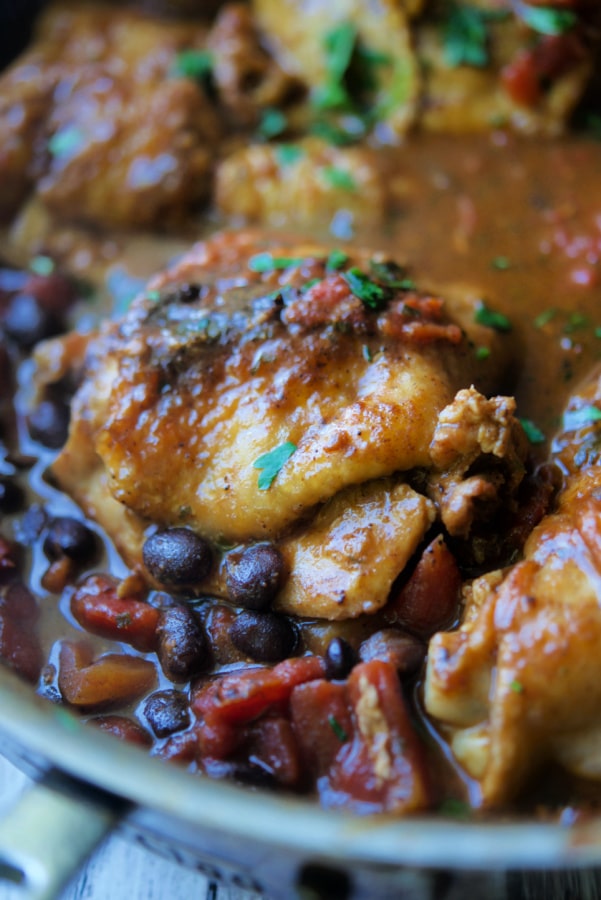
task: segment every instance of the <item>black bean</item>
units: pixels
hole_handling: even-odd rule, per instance
[[[38,504],[34,504],[25,512],[17,530],[17,536],[20,542],[30,547],[40,536],[48,522],[48,515],[45,509]]]
[[[38,299],[31,294],[21,293],[14,296],[9,303],[4,317],[3,326],[6,335],[22,348],[29,349],[41,340],[59,334],[64,328],[59,318],[49,310],[44,308]]]
[[[412,635],[400,630],[389,628],[374,633],[359,646],[359,657],[362,662],[366,662],[376,659],[391,663],[401,675],[409,675],[417,671],[421,665],[426,655],[426,646],[424,642]]]
[[[29,433],[34,440],[51,449],[60,449],[64,444],[68,436],[70,417],[70,408],[64,401],[57,399],[45,399],[30,414],[28,420]]]
[[[22,291],[30,276],[28,272],[22,270],[4,267],[0,262],[0,300],[18,292]]]
[[[355,664],[357,660],[355,652],[348,642],[339,637],[335,637],[329,644],[326,650],[325,658],[326,668],[326,677],[331,680],[341,680],[347,677]]]
[[[298,638],[296,629],[290,621],[282,616],[272,613],[242,612],[229,629],[229,637],[236,648],[247,656],[254,660],[262,662],[276,662],[285,659],[291,655],[296,646]]]
[[[164,673],[171,680],[177,682],[186,682],[208,668],[210,661],[210,648],[204,631],[199,619],[189,607],[176,606],[161,610],[157,631],[158,637],[158,645],[157,654]]]
[[[232,551],[227,555],[225,563],[226,586],[228,597],[232,603],[250,610],[266,610],[281,587],[285,576],[285,563],[279,550],[272,544],[264,542],[253,545],[242,550]]]
[[[0,478],[0,513],[13,513],[23,506],[24,496],[22,489],[12,480],[8,478]]]
[[[209,573],[212,563],[212,552],[210,546],[206,540],[189,529],[181,527],[174,527],[151,535],[146,541],[143,547],[143,557],[144,563],[150,574],[161,584],[177,586],[192,585],[202,581]]]
[[[65,556],[77,562],[85,562],[93,556],[96,548],[96,539],[94,533],[80,521],[71,517],[64,516],[55,518],[51,522],[43,544],[44,553],[51,560],[55,560]]]
[[[157,737],[162,738],[188,727],[190,720],[187,697],[181,692],[174,690],[162,690],[154,693],[148,697],[144,706],[144,713],[153,731]]]
[[[30,275],[24,287],[23,292],[34,296],[45,310],[59,316],[68,310],[75,300],[76,294],[73,283],[64,275],[58,272],[53,272],[48,275]]]
[[[190,284],[183,284],[178,287],[175,293],[175,301],[184,304],[193,302],[199,298],[201,293],[201,286],[197,284],[192,283]]]

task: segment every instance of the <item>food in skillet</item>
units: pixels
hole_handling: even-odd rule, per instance
[[[225,233],[200,244],[149,283],[120,320],[90,335],[76,331],[37,350],[36,398],[20,399],[20,430],[57,453],[44,473],[47,508],[34,507],[7,526],[0,549],[0,654],[41,692],[79,711],[99,727],[210,776],[317,794],[324,805],[395,814],[438,807],[445,797],[463,793],[457,779],[420,724],[439,722],[476,804],[504,805],[537,766],[541,733],[554,745],[548,754],[571,771],[595,777],[584,738],[555,736],[550,692],[538,694],[514,673],[510,657],[502,679],[512,679],[508,710],[518,718],[509,728],[502,689],[474,711],[471,679],[487,678],[507,646],[490,608],[507,609],[517,598],[531,559],[544,572],[576,511],[571,479],[552,507],[558,477],[535,471],[504,375],[516,368],[520,336],[484,301],[481,289],[414,277],[398,240],[392,254],[248,232]],[[223,6],[217,21],[171,26],[114,9],[52,11],[41,27],[44,60],[34,79],[20,63],[6,76],[11,197],[15,209],[33,188],[37,193],[16,225],[44,209],[58,220],[119,227],[189,222],[189,215],[212,199],[221,215],[319,226],[343,209],[354,222],[373,226],[386,220],[391,195],[390,170],[378,143],[398,138],[405,130],[489,128],[489,125],[551,135],[561,129],[592,71],[594,8],[588,4],[382,4],[376,28],[357,4],[333,5],[326,31],[311,43],[312,18],[291,39],[286,20],[267,2]],[[28,287],[37,303],[28,305],[42,318],[36,333],[20,317],[25,276],[2,295],[2,321],[14,353],[61,329],[47,287]],[[459,237],[450,228],[435,240],[437,208],[424,232],[430,257],[455,240],[460,255],[480,229],[477,207],[458,194]],[[573,714],[564,686],[585,694],[585,680],[594,671],[594,656],[583,654],[581,678],[562,683],[566,730],[578,731],[582,720]],[[434,636],[428,665],[427,716],[413,696],[428,641],[435,632],[464,621],[464,630]],[[84,105],[94,139],[66,147],[57,136]],[[540,185],[527,185],[549,229],[562,214],[547,206]],[[565,607],[555,611],[542,593],[537,624],[551,631]],[[508,624],[509,643],[528,644],[527,617]],[[127,564],[97,557],[107,533]],[[436,191],[445,183],[441,160],[427,173]],[[32,548],[30,589],[23,584],[21,558]],[[88,518],[84,524],[56,487],[73,497]],[[65,620],[48,626],[48,607],[58,603]],[[8,409],[5,442],[15,448],[14,423]],[[466,17],[478,37],[466,57]],[[484,645],[477,667],[469,655],[477,638]],[[409,48],[390,63],[390,34],[395,48]],[[499,272],[513,267],[506,257],[494,257]],[[477,173],[472,143],[464,164]],[[130,177],[140,170],[157,178],[149,183]],[[505,302],[525,305],[524,289]],[[57,35],[68,45],[58,64]],[[174,117],[164,124],[161,96]],[[462,282],[475,262],[465,255]],[[178,70],[186,59],[203,71]],[[551,507],[523,550],[528,533]],[[579,614],[595,616],[589,599]],[[540,658],[531,652],[529,675]]]

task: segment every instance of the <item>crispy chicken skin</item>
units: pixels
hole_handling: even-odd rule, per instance
[[[601,724],[601,694],[598,657],[601,638],[601,468],[597,448],[599,428],[597,412],[601,405],[601,378],[597,375],[570,399],[564,418],[564,429],[555,442],[554,458],[567,476],[555,512],[545,517],[526,542],[523,560],[508,571],[483,578],[472,587],[472,603],[462,627],[457,632],[436,635],[430,643],[425,699],[427,712],[439,720],[450,739],[455,755],[479,784],[483,806],[500,806],[510,801],[539,763],[552,760],[578,775],[599,779],[601,775],[598,735]]]
[[[443,300],[404,281],[402,269],[368,253],[328,257],[327,249],[310,245],[274,244],[252,232],[219,235],[194,247],[174,268],[156,277],[120,323],[107,324],[90,346],[84,380],[74,402],[70,438],[51,469],[58,483],[107,529],[130,562],[138,563],[145,526],[187,525],[212,540],[229,544],[279,539],[293,574],[280,599],[280,608],[308,614],[307,594],[315,593],[315,607],[324,618],[343,618],[384,605],[391,585],[436,517],[436,503],[404,484],[409,471],[434,469],[429,448],[440,414],[463,385],[475,383],[485,391],[493,387],[507,358],[502,346],[507,339],[474,321],[475,302],[461,291]],[[344,599],[331,588],[334,569],[345,574]],[[473,345],[490,347],[490,358],[480,360]]]

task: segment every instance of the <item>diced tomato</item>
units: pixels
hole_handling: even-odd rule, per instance
[[[158,609],[138,599],[118,596],[118,587],[112,579],[102,575],[91,575],[78,587],[71,600],[71,611],[74,617],[83,628],[92,634],[126,643],[143,652],[149,652],[155,649],[157,642],[157,629],[160,613]]]
[[[91,719],[90,723],[97,727],[101,730],[114,736],[123,741],[146,747],[149,747],[152,743],[152,736],[137,722],[124,716],[118,715],[104,715]]]
[[[424,751],[414,730],[401,691],[397,675],[392,665],[379,661],[373,661],[355,666],[348,680],[347,690],[352,712],[353,728],[349,739],[340,750],[327,777],[318,783],[324,805],[345,807],[361,812],[385,812],[406,813],[425,808],[431,803]]]
[[[393,595],[386,607],[385,616],[388,622],[400,624],[422,637],[428,637],[438,630],[450,624],[457,611],[462,580],[459,568],[453,555],[446,545],[442,536],[437,536],[425,549],[415,569],[408,580],[397,594]]]
[[[128,702],[142,696],[155,686],[157,675],[155,667],[151,662],[138,657],[122,654],[108,654],[93,661],[93,649],[88,643],[64,641],[61,647],[59,659],[59,688],[65,701],[73,705],[87,708],[112,706]]]
[[[539,102],[548,84],[562,75],[582,60],[586,52],[580,39],[575,33],[545,36],[533,47],[520,50],[512,61],[505,66],[501,73],[501,81],[506,91],[514,102],[525,107],[533,107]]]
[[[281,716],[273,717],[269,716],[262,718],[248,727],[244,740],[244,750],[250,762],[258,761],[268,770],[279,783],[288,786],[293,786],[300,780],[301,769],[298,745],[294,730],[289,720]]]
[[[288,659],[272,668],[259,668],[226,675],[200,687],[193,696],[191,708],[199,720],[199,742],[202,755],[222,758],[232,752],[239,742],[236,733],[236,726],[247,724],[268,710],[277,710],[289,700],[293,688],[297,685],[323,676],[325,667],[322,658],[313,656]]]
[[[35,598],[24,584],[17,581],[0,590],[0,658],[25,679],[33,683],[38,680],[43,664],[43,656],[37,630],[37,623],[39,612]]]
[[[352,732],[352,725],[345,684],[320,679],[297,686],[292,693],[290,707],[292,719],[304,761],[314,776],[319,777],[328,772],[341,748]]]

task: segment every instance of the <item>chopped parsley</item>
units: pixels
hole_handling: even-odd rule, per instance
[[[305,154],[304,149],[298,145],[282,143],[275,147],[275,154],[278,164],[284,167],[292,165],[300,160]]]
[[[131,615],[127,612],[116,615],[115,621],[117,628],[120,629],[128,628],[132,623]]]
[[[488,42],[488,33],[486,25],[486,15],[481,9],[468,5],[452,2],[449,7],[448,13],[443,25],[443,33],[444,57],[447,65],[454,68],[463,65],[467,65],[479,68],[486,67],[489,61]]]
[[[29,268],[34,274],[42,276],[48,276],[55,270],[55,264],[53,259],[45,255],[37,255],[30,261]]]
[[[483,301],[476,311],[475,316],[475,322],[501,332],[507,332],[511,331],[511,324],[507,316],[497,311],[490,309]]]
[[[548,324],[555,318],[557,314],[557,310],[553,308],[550,308],[540,313],[534,320],[535,327],[539,329],[542,328]]]
[[[493,259],[491,264],[493,268],[499,271],[504,271],[508,270],[512,266],[508,258],[504,256],[498,256]]]
[[[580,313],[576,312],[571,314],[568,321],[563,330],[565,334],[569,334],[581,328],[587,327],[589,324],[588,318]]]
[[[475,350],[476,357],[479,361],[483,361],[489,358],[491,354],[490,348],[483,346],[478,346]]]
[[[326,79],[324,85],[319,87],[313,96],[313,103],[317,109],[326,110],[347,109],[352,107],[352,102],[345,83],[345,77],[349,69],[358,38],[357,28],[353,23],[347,21],[339,24],[324,35],[323,44],[325,57]]]
[[[328,717],[328,723],[332,729],[337,738],[343,743],[348,740],[348,736],[345,730],[335,717],[334,715],[330,714]]]
[[[187,78],[198,81],[205,81],[212,73],[214,62],[212,54],[209,51],[197,49],[186,49],[177,53],[171,67],[170,74],[175,77],[180,77]]]
[[[468,803],[457,798],[449,797],[444,800],[440,805],[438,811],[443,815],[449,816],[462,819],[470,816],[471,809]]]
[[[518,3],[517,12],[522,21],[535,31],[541,34],[551,36],[561,35],[572,29],[579,22],[576,14],[569,10],[562,10],[549,7],[531,6],[525,3]]]
[[[519,680],[515,679],[510,683],[510,689],[515,693],[524,693],[524,686]]]
[[[305,293],[309,291],[314,286],[322,281],[322,279],[316,276],[316,277],[309,279],[300,289],[301,293]]]
[[[263,138],[268,139],[275,137],[281,134],[287,129],[288,123],[286,116],[282,111],[274,108],[265,108],[262,112],[260,121],[257,130]]]
[[[146,299],[152,302],[159,302],[161,299],[161,295],[160,291],[156,290],[151,290],[146,292]]]
[[[367,308],[378,311],[384,308],[391,296],[391,289],[376,283],[357,267],[353,267],[343,274],[343,276],[354,296],[358,298]]]
[[[348,254],[339,249],[334,249],[329,255],[326,261],[326,271],[339,271],[345,266],[349,259]]]
[[[374,277],[380,282],[391,288],[406,290],[411,290],[415,288],[415,282],[405,276],[405,270],[395,262],[387,261],[386,262],[373,259],[370,262],[370,269]]]
[[[601,421],[601,410],[591,404],[579,408],[566,411],[563,416],[563,428],[567,431],[575,431]]]
[[[531,420],[523,418],[519,418],[520,422],[528,440],[532,444],[537,444],[544,443],[545,439],[545,435]]]
[[[262,455],[254,461],[253,468],[261,470],[258,479],[258,486],[259,490],[266,490],[270,488],[274,480],[285,464],[297,449],[296,445],[290,441],[286,441],[272,450]]]
[[[250,258],[248,266],[251,271],[258,273],[265,273],[277,270],[283,270],[300,265],[305,262],[305,258],[291,257],[274,257],[270,252],[266,252],[257,254]]]
[[[356,191],[357,187],[357,182],[351,173],[344,169],[334,166],[328,166],[323,168],[322,173],[324,178],[329,185],[334,188],[350,192]]]
[[[366,362],[371,363],[373,360],[373,354],[369,346],[365,344],[362,348],[363,359],[364,358]]]
[[[54,133],[49,139],[47,144],[48,150],[53,157],[61,158],[74,156],[82,147],[85,142],[85,135],[81,128],[76,125],[70,125]]]

